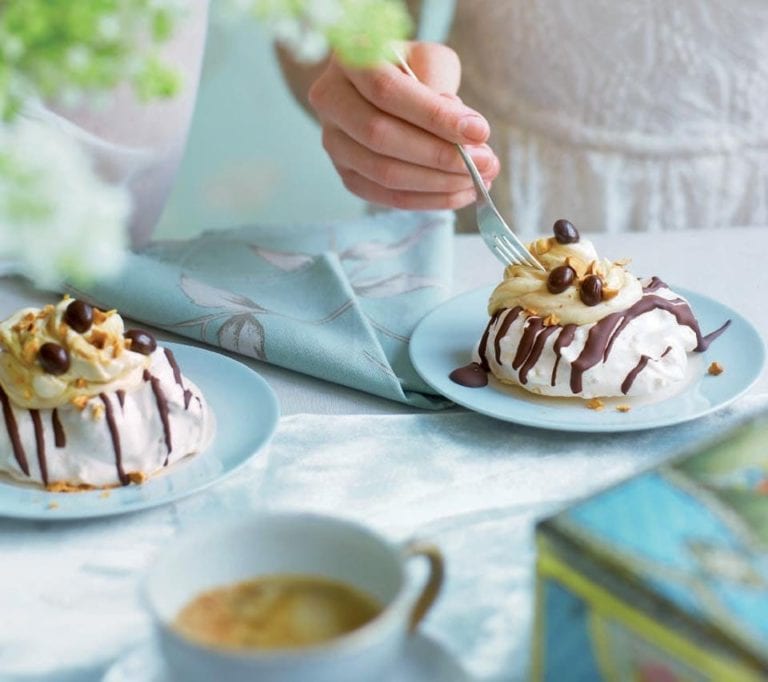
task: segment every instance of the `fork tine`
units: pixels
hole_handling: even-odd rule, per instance
[[[497,239],[502,242],[512,251],[517,254],[518,260],[538,269],[544,270],[543,266],[533,257],[525,246],[511,231],[512,238],[506,235],[496,235]]]
[[[504,235],[500,234],[495,234],[494,239],[496,244],[507,253],[514,263],[524,265],[532,265],[525,257],[518,246]]]
[[[509,248],[501,239],[498,235],[494,235],[494,250],[506,261],[508,265],[515,265],[520,263],[520,260],[516,253]]]

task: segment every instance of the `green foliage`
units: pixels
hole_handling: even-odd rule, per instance
[[[63,278],[76,282],[101,277],[118,269],[127,239],[125,228],[130,209],[127,190],[110,185],[96,174],[83,150],[67,135],[19,116],[27,99],[74,102],[88,93],[105,93],[124,81],[131,84],[141,101],[172,97],[181,88],[180,77],[158,57],[158,45],[169,39],[185,4],[201,0],[0,0],[0,257],[14,259],[25,273],[40,285],[53,286]],[[228,0],[237,12],[247,11],[266,24],[300,58],[319,59],[331,48],[349,64],[365,67],[392,57],[390,42],[406,38],[412,26],[403,0]]]
[[[302,54],[307,51],[307,45],[321,45],[332,50],[344,61],[352,66],[365,67],[393,59],[390,43],[406,39],[412,31],[412,21],[403,0],[251,0],[252,10],[256,18],[271,25],[277,37],[295,52]],[[315,59],[321,56],[310,49],[307,57]]]
[[[0,110],[7,121],[17,113],[24,98],[32,94],[50,99],[83,92],[108,90],[122,81],[130,81],[143,98],[172,96],[178,88],[177,76],[148,50],[141,49],[166,40],[170,36],[178,11],[173,3],[150,0],[0,0]]]
[[[402,2],[390,0],[341,0],[343,11],[340,20],[328,29],[326,36],[330,45],[341,59],[352,66],[363,67],[373,65],[380,61],[392,61],[391,43],[395,40],[403,40],[408,36],[412,28],[410,16]]]

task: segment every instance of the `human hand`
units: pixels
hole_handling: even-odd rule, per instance
[[[472,157],[488,187],[499,171],[499,161],[486,143],[490,132],[489,125],[481,115],[463,104],[456,95],[460,79],[460,64],[457,55],[448,47],[433,43],[411,43],[407,55],[408,63],[418,77],[418,82],[392,63],[365,70],[349,68],[332,57],[328,66],[309,90],[309,102],[321,122],[323,145],[348,190],[366,200],[387,206],[405,209],[458,209],[476,200],[472,181],[453,143],[463,144]]]

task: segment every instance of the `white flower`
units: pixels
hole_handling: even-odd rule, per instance
[[[130,210],[130,201],[126,190],[107,184],[96,175],[87,156],[75,141],[58,131],[36,122],[23,119],[12,125],[0,125],[0,256],[17,260],[20,271],[41,286],[55,287],[64,279],[79,282],[116,275],[122,263],[127,242],[126,225]]]
[[[98,22],[98,35],[102,40],[111,41],[115,40],[119,37],[121,32],[120,19],[116,14],[109,14],[100,18]]]

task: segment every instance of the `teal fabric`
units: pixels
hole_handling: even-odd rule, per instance
[[[208,232],[193,240],[158,242],[131,256],[120,278],[74,293],[89,298],[101,306],[118,308],[124,316],[247,356],[418,407],[439,408],[449,404],[434,394],[415,372],[408,358],[408,338],[420,318],[449,295],[452,272],[453,213],[446,212],[396,212],[380,213],[346,222],[292,226],[254,226]]]

